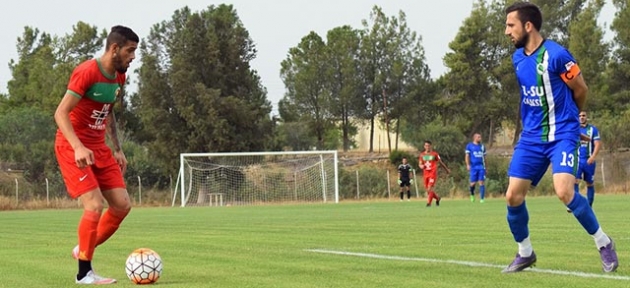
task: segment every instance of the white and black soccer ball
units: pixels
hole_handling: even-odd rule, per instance
[[[125,270],[128,277],[134,284],[151,284],[157,282],[161,275],[163,266],[161,257],[153,250],[146,248],[140,248],[135,250],[127,257]]]

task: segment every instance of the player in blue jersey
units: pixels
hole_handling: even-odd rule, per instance
[[[475,196],[474,196],[476,184],[479,183],[479,190],[480,202],[483,203],[485,198],[485,187],[484,183],[485,177],[485,161],[486,151],[485,146],[481,143],[482,137],[478,132],[473,135],[473,141],[467,144],[465,154],[466,152],[465,158],[466,166],[470,176],[469,178],[470,182],[470,196],[471,202],[475,202]]]
[[[579,167],[577,175],[576,183],[574,187],[575,193],[579,193],[579,182],[581,178],[586,182],[587,188],[587,193],[586,193],[589,205],[592,207],[594,200],[595,189],[594,184],[594,180],[596,164],[595,160],[599,152],[601,146],[600,139],[600,135],[598,129],[594,126],[588,123],[587,114],[585,111],[581,111],[579,115],[581,134],[589,139],[581,141],[579,153]]]
[[[512,57],[518,83],[521,91],[520,112],[523,128],[508,170],[509,182],[506,194],[507,208],[507,220],[513,236],[518,245],[518,253],[513,261],[502,272],[517,272],[533,265],[537,259],[531,244],[528,225],[529,219],[525,198],[531,184],[538,182],[550,163],[552,167],[554,189],[559,199],[570,209],[577,220],[594,239],[596,246],[599,251],[604,272],[614,272],[618,266],[618,259],[613,240],[603,232],[592,209],[585,198],[574,192],[575,177],[578,167],[578,153],[580,134],[580,123],[577,116],[579,111],[584,109],[588,87],[585,83],[575,59],[565,48],[555,42],[543,38],[539,31],[542,24],[542,14],[537,6],[528,2],[516,2],[506,9],[506,26],[505,33],[517,48]]]

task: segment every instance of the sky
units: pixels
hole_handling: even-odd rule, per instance
[[[258,50],[257,58],[251,62],[252,68],[258,71],[263,84],[268,90],[268,98],[274,107],[272,114],[277,114],[277,103],[283,97],[285,89],[280,76],[280,63],[286,58],[289,49],[296,46],[310,31],[314,31],[324,38],[328,30],[343,25],[349,25],[355,28],[362,28],[361,21],[368,18],[372,8],[376,5],[381,7],[387,16],[395,16],[401,10],[405,12],[410,29],[416,32],[421,36],[432,78],[436,78],[447,72],[442,60],[443,56],[449,51],[448,44],[453,40],[465,18],[469,16],[474,0],[316,0],[231,0],[219,1],[197,0],[164,0],[160,1],[138,0],[129,1],[113,0],[99,2],[80,0],[22,0],[3,3],[0,16],[3,21],[3,27],[0,31],[0,93],[7,93],[7,82],[12,78],[8,65],[11,59],[17,60],[16,43],[26,26],[37,28],[41,31],[60,36],[71,33],[73,25],[80,21],[108,30],[113,25],[124,25],[130,27],[142,38],[148,36],[151,27],[157,23],[170,20],[175,10],[188,6],[193,11],[200,11],[211,5],[228,4],[233,5]],[[600,17],[600,22],[610,24],[614,15],[614,6],[608,1]],[[137,76],[132,72],[127,73],[133,83],[127,89],[133,92],[136,88]],[[131,66],[129,72],[137,69],[141,63],[141,54]]]

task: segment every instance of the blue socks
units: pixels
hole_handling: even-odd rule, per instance
[[[594,185],[590,186],[587,186],[587,191],[586,195],[588,200],[588,204],[592,207],[594,200],[595,189]],[[579,194],[579,184],[575,184],[574,189],[575,193],[578,194]]]
[[[579,194],[574,194],[572,201],[566,206],[571,209],[573,214],[578,221],[590,235],[593,235],[600,227],[595,215],[587,200]],[[509,219],[509,213],[508,216]]]
[[[511,231],[516,242],[521,242],[529,236],[528,223],[529,217],[525,201],[519,206],[514,207],[508,206],[507,209],[507,220]]]
[[[485,185],[480,185],[480,199],[483,199],[481,200],[485,199]]]
[[[572,201],[566,206],[573,211],[572,212],[575,217],[584,228],[588,234],[593,235],[600,230],[600,226],[592,209],[589,205],[589,202],[579,194],[574,194]],[[515,241],[519,243],[523,242],[529,235],[529,231],[528,227],[529,217],[525,200],[521,205],[513,207],[509,206],[507,208],[507,220]]]
[[[592,207],[594,200],[595,189],[594,185],[592,186],[587,186],[587,197],[589,205],[590,206]]]

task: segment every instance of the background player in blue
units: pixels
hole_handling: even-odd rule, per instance
[[[582,140],[581,142],[579,154],[579,167],[575,187],[575,193],[579,193],[579,182],[581,178],[586,182],[587,188],[587,196],[588,202],[591,207],[594,201],[594,196],[595,192],[594,181],[596,164],[595,160],[599,152],[601,145],[599,132],[596,127],[588,123],[587,114],[585,111],[581,111],[579,115],[581,135],[588,136],[589,140]]]
[[[410,201],[411,193],[410,186],[413,182],[412,173],[412,167],[408,163],[407,157],[402,157],[402,163],[398,167],[398,183],[400,187],[400,201],[404,201],[404,192],[408,193],[407,194],[407,200]]]
[[[485,187],[484,183],[485,177],[485,161],[486,151],[485,146],[481,142],[483,137],[478,133],[473,134],[473,141],[467,144],[465,158],[466,166],[470,176],[470,196],[471,202],[475,201],[474,193],[476,184],[479,183],[480,197],[480,202],[483,203],[485,198]]]
[[[516,2],[506,9],[506,26],[505,33],[517,48],[512,57],[514,67],[521,92],[520,112],[523,128],[508,170],[509,182],[506,194],[507,208],[507,222],[514,238],[518,245],[518,253],[513,261],[502,272],[517,272],[533,265],[537,259],[531,244],[528,225],[529,216],[525,200],[526,195],[532,183],[538,183],[548,166],[552,164],[553,184],[558,198],[570,209],[577,220],[594,239],[600,255],[604,272],[614,272],[619,267],[614,241],[603,232],[592,209],[585,198],[574,193],[575,174],[578,167],[577,151],[579,147],[580,125],[577,115],[584,107],[588,90],[576,61],[566,49],[553,41],[544,39],[539,32],[542,24],[542,15],[538,7],[528,2]]]

